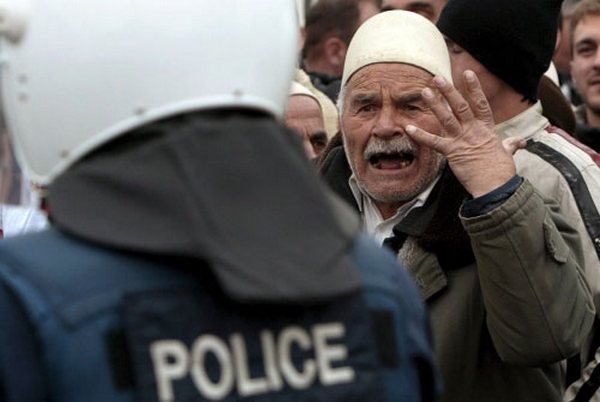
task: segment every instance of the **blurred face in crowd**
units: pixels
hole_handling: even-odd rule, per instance
[[[380,11],[377,6],[375,2],[371,1],[361,1],[357,4],[359,4],[359,26],[365,21],[371,17],[379,13]]]
[[[411,11],[421,15],[433,22],[437,22],[441,12],[447,1],[448,0],[383,0],[382,5],[382,11],[387,11],[397,9]]]
[[[412,124],[435,134],[441,132],[441,127],[431,109],[427,107],[421,93],[422,89],[429,86],[432,75],[424,70],[410,65],[398,63],[379,63],[365,66],[352,75],[342,92],[341,129],[343,134],[345,150],[353,172],[360,186],[375,202],[384,218],[390,217],[397,211],[398,207],[411,200],[427,188],[440,172],[444,164],[444,160],[442,156],[429,148],[419,146],[408,137],[404,131],[405,125]]]
[[[285,116],[285,122],[286,126],[296,132],[301,138],[307,156],[312,159],[318,156],[323,150],[327,144],[328,140],[325,131],[322,112],[320,106],[316,100],[308,96],[302,95],[294,95],[289,98],[288,105]]]
[[[574,84],[577,90],[582,97],[588,109],[596,118],[597,125],[600,126],[600,15],[586,15],[578,24],[574,29],[572,41],[573,45],[573,49],[571,65],[571,72]],[[588,119],[592,117],[588,112]]]

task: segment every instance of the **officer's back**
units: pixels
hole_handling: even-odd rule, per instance
[[[292,1],[268,0],[258,2],[173,0],[168,3],[92,0],[82,3],[37,1],[28,8],[7,6],[1,48],[6,65],[1,74],[7,117],[20,158],[31,178],[48,187],[52,228],[42,233],[3,242],[0,246],[0,313],[5,322],[0,331],[0,383],[4,400],[103,401],[191,401],[195,400],[262,401],[344,401],[431,400],[436,392],[425,312],[406,273],[388,256],[360,234],[357,220],[324,191],[296,139],[273,118],[281,117],[293,69],[297,34]]]

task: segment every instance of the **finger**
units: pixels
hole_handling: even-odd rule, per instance
[[[456,116],[459,121],[463,123],[474,119],[474,115],[469,104],[464,98],[457,89],[441,76],[435,76],[433,80],[435,85],[445,98],[452,111]]]
[[[479,119],[491,127],[495,125],[492,111],[488,101],[484,93],[478,78],[474,72],[470,70],[466,70],[463,74],[466,96],[473,114]]]
[[[448,145],[447,141],[449,140],[441,137],[430,133],[415,126],[411,125],[407,125],[405,128],[405,131],[409,137],[420,145],[426,146],[431,148],[445,155],[447,151]]]
[[[435,97],[431,89],[429,88],[424,88],[421,93],[423,98],[440,123],[446,134],[451,137],[457,136],[462,133],[462,128],[460,123],[452,111],[448,109],[446,102],[443,102],[440,97]]]
[[[512,137],[511,138],[507,138],[502,141],[502,144],[504,148],[509,154],[514,155],[514,153],[520,149],[522,149],[526,147],[526,142],[524,139]]]

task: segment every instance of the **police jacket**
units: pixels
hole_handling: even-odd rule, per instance
[[[5,323],[0,330],[0,388],[2,400],[15,401],[264,401],[417,401],[434,399],[437,384],[429,344],[428,321],[415,287],[393,258],[358,234],[351,215],[335,216],[294,136],[266,117],[230,114],[183,116],[148,127],[88,157],[58,179],[50,189],[50,213],[55,226],[38,234],[7,240],[0,244],[0,313]],[[248,148],[275,151],[259,161]],[[283,188],[268,191],[268,185],[280,182]],[[272,173],[267,179],[256,173],[262,170]],[[281,178],[270,163],[280,166]],[[313,238],[302,239],[313,228]],[[240,206],[253,205],[252,212]]]
[[[486,214],[467,218],[460,212],[467,194],[450,172],[446,169],[423,207],[414,209],[394,230],[394,245],[399,251],[399,256],[415,279],[426,302],[431,316],[435,354],[444,382],[444,393],[441,400],[446,402],[473,401],[561,401],[564,384],[560,361],[576,353],[592,323],[594,312],[593,304],[579,264],[582,260],[578,235],[552,206],[552,202],[543,199],[526,179],[503,204]],[[324,178],[350,203],[355,203],[347,185],[350,172],[342,148],[335,148],[328,156],[323,166]]]

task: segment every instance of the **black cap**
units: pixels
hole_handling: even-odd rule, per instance
[[[549,67],[555,46],[561,0],[450,0],[444,8],[437,25],[443,34],[468,52],[491,72],[508,84],[527,99],[533,101],[537,100],[537,89],[540,78]]]

